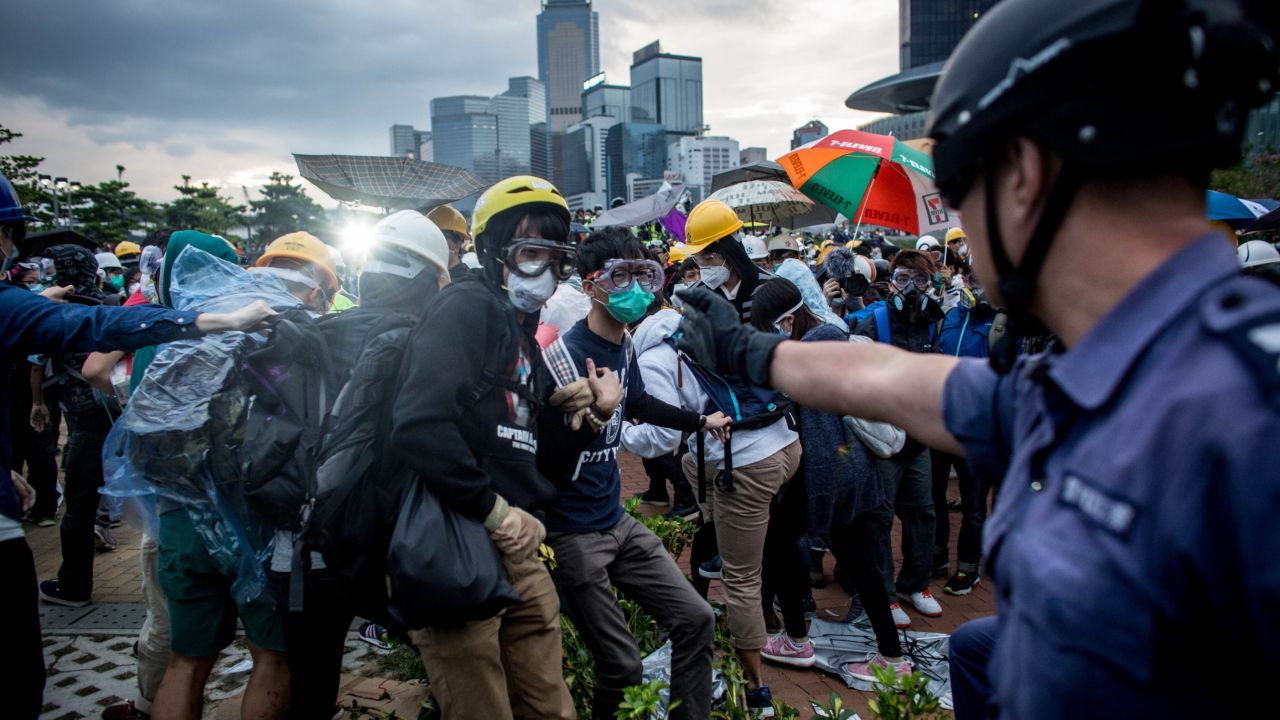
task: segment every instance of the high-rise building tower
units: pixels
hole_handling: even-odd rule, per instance
[[[537,18],[537,36],[539,79],[546,87],[546,119],[550,132],[560,132],[581,120],[581,96],[584,82],[600,72],[599,27],[598,14],[593,11],[590,0],[543,0],[542,9]]]
[[[441,98],[436,98],[431,101],[433,155],[435,162],[467,169],[485,182],[495,182],[499,179],[498,116],[491,112],[491,98],[483,96],[452,96]]]
[[[390,127],[389,135],[390,139],[390,156],[405,157],[418,158],[418,131],[411,125],[395,124]]]
[[[979,17],[993,6],[998,0],[949,0],[945,3],[934,0],[900,0],[900,71],[934,63],[944,62],[963,36]]]
[[[794,129],[792,138],[789,149],[794,150],[806,144],[822,138],[830,134],[827,126],[820,121],[815,119],[798,128]]]
[[[663,53],[660,42],[656,41],[633,54],[633,63],[630,69],[632,104],[635,120],[663,124],[669,133],[680,135],[695,135],[703,132],[702,58]]]

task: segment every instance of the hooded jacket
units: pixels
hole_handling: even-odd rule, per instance
[[[633,336],[638,365],[647,394],[668,404],[696,412],[706,413],[710,401],[692,375],[681,368],[678,354],[666,340],[679,328],[681,314],[667,308],[647,318],[639,326]],[[755,430],[733,432],[732,442],[734,466],[742,467],[764,459],[785,448],[797,439],[797,434],[789,429],[784,418],[769,426]],[[621,436],[623,449],[645,458],[650,458],[672,453],[678,448],[683,434],[678,430],[646,424],[623,426]],[[724,446],[708,433],[705,442],[705,460],[723,465]],[[696,445],[691,437],[688,448],[696,453]]]

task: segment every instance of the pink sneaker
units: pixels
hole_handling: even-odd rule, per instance
[[[812,642],[807,640],[801,644],[795,644],[784,631],[768,637],[766,645],[760,652],[765,659],[775,662],[796,667],[811,667],[817,662]]]
[[[862,662],[853,662],[845,664],[845,669],[855,678],[867,682],[877,682],[872,672],[872,667],[892,667],[899,678],[908,675],[914,670],[911,661],[905,658],[897,663],[891,663],[878,653]]]

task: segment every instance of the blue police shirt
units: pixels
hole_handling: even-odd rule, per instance
[[[90,307],[54,303],[27,290],[0,282],[0,341],[5,356],[24,356],[35,353],[53,354],[80,351],[132,350],[181,338],[199,336],[195,321],[199,313],[151,307]],[[8,477],[12,460],[10,412],[0,412],[0,514],[19,521],[22,514],[19,500]],[[0,407],[9,408],[9,376],[0,380]]]
[[[1280,287],[1242,275],[1229,244],[1212,234],[1183,249],[1141,283],[1075,347],[1059,355],[1023,359],[1012,374],[1000,377],[979,360],[963,360],[945,383],[944,414],[948,428],[965,446],[972,471],[1004,483],[984,533],[984,552],[998,592],[998,637],[990,667],[996,712],[1016,718],[1214,716],[1227,696],[1261,705],[1267,694],[1239,696],[1251,681],[1280,673],[1280,380]]]

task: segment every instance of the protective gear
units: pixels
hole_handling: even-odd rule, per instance
[[[442,205],[433,209],[425,217],[431,221],[442,231],[450,231],[458,233],[469,241],[470,237],[465,217],[451,205]]]
[[[33,292],[38,293],[43,292],[43,286],[39,282],[35,283],[27,283],[26,285],[27,289]]]
[[[743,222],[727,204],[718,200],[706,200],[694,207],[690,213],[686,222],[686,249],[691,254],[697,254],[716,242],[740,230],[743,226]]]
[[[785,339],[775,334],[759,332],[741,322],[738,312],[731,303],[707,290],[696,288],[680,294],[685,306],[679,332],[673,336],[678,349],[684,351],[697,362],[728,378],[734,378],[749,386],[769,387],[769,363],[776,348]]]
[[[767,249],[770,254],[779,251],[787,251],[799,253],[801,249],[800,243],[796,237],[791,235],[778,235],[768,242]]]
[[[522,275],[514,272],[510,273],[507,283],[508,298],[516,308],[527,313],[537,312],[555,292],[557,285],[557,280],[551,269],[540,263],[525,263],[522,270],[532,275]],[[543,267],[542,273],[537,273],[537,267]]]
[[[1276,44],[1265,23],[1246,17],[1241,2],[1217,0],[1150,2],[1142,0],[1095,0],[1066,5],[1027,0],[1004,0],[982,16],[954,50],[934,91],[926,134],[936,141],[933,151],[936,183],[949,206],[958,207],[981,171],[988,189],[997,187],[998,162],[993,157],[1011,137],[1030,137],[1065,160],[1017,265],[1008,254],[998,227],[998,192],[986,192],[986,223],[999,291],[1010,315],[1010,332],[1024,336],[1044,330],[1030,310],[1040,272],[1063,219],[1085,179],[1127,173],[1174,173],[1195,178],[1239,159],[1248,110],[1270,99],[1280,82]],[[1012,368],[1012,356],[992,354],[993,367],[1004,373]],[[1159,123],[1150,122],[1151,107],[1178,108]]]
[[[673,244],[668,251],[668,260],[670,264],[676,264],[681,263],[690,256],[685,244]]]
[[[336,292],[340,287],[335,264],[329,253],[328,246],[307,232],[299,231],[281,236],[268,245],[265,252],[256,263],[257,267],[267,267],[273,259],[288,258],[308,262],[324,270],[329,292]]]
[[[620,322],[628,325],[637,321],[642,318],[654,299],[654,293],[644,289],[639,283],[633,283],[626,291],[609,293],[606,308],[611,315]]]
[[[123,270],[123,267],[117,256],[112,253],[96,253],[95,256],[100,270],[117,269]]]
[[[753,236],[744,236],[741,240],[748,257],[753,261],[764,259],[768,257],[768,249],[761,238]]]
[[[568,414],[574,413],[589,408],[594,401],[594,395],[586,378],[580,378],[572,382],[556,389],[548,399],[551,406]]]
[[[730,272],[728,266],[723,265],[719,266],[700,267],[700,281],[712,290],[720,288],[730,278]]]
[[[1242,268],[1250,268],[1273,263],[1280,263],[1280,253],[1274,245],[1262,240],[1253,240],[1241,244],[1237,249],[1237,256]]]
[[[647,260],[609,259],[601,270],[591,273],[586,279],[610,293],[628,290],[634,285],[639,285],[644,291],[653,292],[661,290],[665,283],[665,274],[658,262]]]
[[[117,244],[114,250],[114,255],[123,262],[127,257],[136,262],[138,256],[142,254],[142,248],[136,243],[129,241],[124,241]]]
[[[546,536],[545,527],[538,519],[520,508],[511,506],[499,527],[490,534],[495,544],[503,555],[515,559],[524,559],[533,555]]]
[[[25,213],[15,188],[6,177],[0,174],[0,223],[14,221],[34,221],[33,217]]]
[[[945,237],[945,242],[949,244],[954,241],[966,239],[967,235],[963,229],[959,227],[953,227],[947,230]]]
[[[572,219],[567,203],[559,191],[549,182],[543,179],[526,175],[507,178],[496,183],[483,193],[478,200],[472,215],[471,228],[476,238],[483,234],[490,220],[499,213],[519,207],[528,210],[537,205],[546,205],[564,213],[566,227]]]
[[[115,275],[108,280],[108,285],[114,289],[122,292],[124,285],[124,279],[123,275]]]
[[[565,280],[573,275],[576,270],[576,250],[568,244],[538,238],[514,239],[508,246],[504,263],[512,274],[528,277],[534,277],[542,274],[544,270],[550,270],[559,282]],[[524,258],[527,250],[546,250],[550,253],[545,260],[529,260]]]
[[[447,276],[449,252],[447,240],[436,223],[414,210],[401,210],[384,217],[372,229],[373,241],[381,246],[397,248],[405,252],[403,257],[408,264],[401,266],[378,258],[375,252],[361,269],[365,273],[384,273],[406,278],[416,277],[428,263],[440,273]]]
[[[790,338],[792,333],[782,327],[782,323],[789,317],[792,317],[794,313],[804,306],[803,298],[799,303],[780,314],[772,324],[777,332],[784,338]]]

